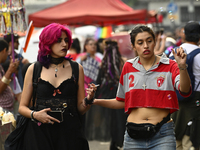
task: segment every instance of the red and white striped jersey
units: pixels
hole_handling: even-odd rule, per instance
[[[117,93],[116,98],[117,100],[125,102],[125,112],[129,114],[131,112],[131,108],[148,107],[161,108],[166,109],[170,109],[171,114],[179,109],[177,95],[176,97],[175,87],[178,91],[180,86],[179,81],[180,77],[178,65],[175,61],[171,60],[165,56],[162,56],[159,62],[148,70],[145,69],[140,62],[138,57],[127,61],[124,66],[121,75]],[[190,94],[186,95],[182,96],[188,97]]]

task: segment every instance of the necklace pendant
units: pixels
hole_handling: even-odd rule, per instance
[[[55,77],[57,77],[57,74],[58,70],[59,69],[55,68]]]

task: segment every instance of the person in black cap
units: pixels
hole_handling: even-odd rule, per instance
[[[200,106],[199,102],[200,92],[200,71],[199,73],[200,67],[200,62],[199,64],[200,56],[200,50],[198,45],[200,38],[200,27],[199,23],[192,21],[191,21],[186,24],[184,28],[185,38],[185,43],[179,46],[186,50],[188,60],[191,56],[192,58],[190,59],[194,62],[192,63],[188,61],[187,63],[188,65],[188,69],[191,68],[190,72],[194,77],[194,79],[191,78],[191,84],[193,80],[195,84],[192,84],[193,94],[189,98],[181,100],[179,98],[179,111],[171,115],[175,123],[175,127],[176,143],[177,150],[189,150],[192,146],[197,150],[199,150],[200,142],[200,129],[199,131],[200,123]],[[193,53],[197,53],[196,54],[192,56]]]

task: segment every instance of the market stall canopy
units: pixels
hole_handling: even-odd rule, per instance
[[[133,23],[149,23],[155,15],[151,16],[153,15],[146,10],[147,9],[138,10],[134,10],[130,7],[128,6],[120,0],[69,0],[63,3],[34,13],[29,15],[29,23],[32,19],[34,27],[43,27],[53,22],[75,26],[92,25],[101,25],[99,26],[115,25]]]

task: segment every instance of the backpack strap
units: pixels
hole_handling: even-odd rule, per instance
[[[40,77],[41,69],[42,71],[42,66],[40,62],[38,60],[34,65],[33,76],[32,80],[33,86],[33,95],[32,93],[33,100],[32,98],[33,104],[33,108],[34,110],[34,106],[36,97],[36,93],[37,89],[38,79]]]
[[[193,64],[194,57],[199,53],[200,53],[200,48],[198,48],[194,50],[188,54],[187,55],[187,62],[185,63],[192,64]]]
[[[192,77],[191,82],[193,83],[191,83],[193,87],[192,88],[193,91],[197,91],[195,90],[198,88],[199,84],[198,82],[198,84],[196,88],[196,89],[194,89],[195,79],[193,78],[195,78],[193,74],[193,66],[192,68],[193,65],[194,57],[198,54],[200,53],[200,48],[198,48],[194,50],[187,55],[188,59],[187,57],[186,63],[189,65],[191,65],[191,67],[188,67],[187,70],[190,76],[191,79]],[[193,75],[190,75],[191,74]]]
[[[78,90],[78,86],[79,74],[79,64],[76,62],[72,60],[69,60],[70,63],[72,68],[72,74],[75,80],[77,88]]]

